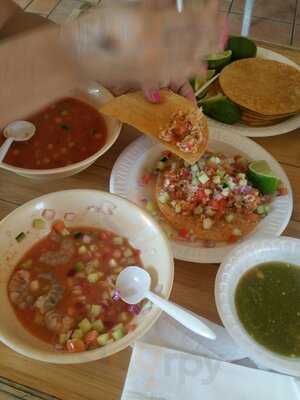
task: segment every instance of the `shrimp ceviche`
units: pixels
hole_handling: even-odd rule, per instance
[[[177,233],[176,239],[191,241],[201,240],[210,247],[222,242],[233,243],[239,240],[253,230],[259,222],[269,213],[272,201],[276,196],[286,194],[286,190],[278,180],[278,186],[272,194],[266,194],[253,183],[248,175],[250,162],[240,155],[229,157],[221,153],[206,151],[199,161],[191,165],[169,152],[165,151],[153,170],[144,174],[141,180],[142,184],[147,184],[154,180],[154,195],[155,201],[147,201],[146,208],[155,215],[161,215]],[[174,238],[173,232],[169,231]]]
[[[64,221],[58,221],[53,224],[51,232],[28,251],[17,265],[12,273],[8,285],[8,295],[14,310],[20,322],[33,335],[46,342],[53,344],[57,350],[72,352],[80,352],[100,347],[120,339],[135,327],[132,321],[134,316],[140,312],[140,305],[129,306],[121,300],[115,286],[118,274],[128,265],[142,265],[138,250],[132,247],[126,239],[106,230],[86,227],[66,228]],[[20,240],[20,235],[15,239]]]

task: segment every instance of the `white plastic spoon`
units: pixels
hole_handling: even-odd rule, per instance
[[[6,126],[2,134],[7,138],[0,148],[0,162],[2,162],[6,155],[13,141],[24,141],[28,140],[35,134],[36,128],[33,124],[27,121],[15,121]]]
[[[151,278],[148,272],[141,268],[136,266],[131,266],[124,269],[119,275],[116,282],[116,287],[123,301],[129,304],[136,304],[145,298],[146,298],[156,305],[187,328],[196,333],[210,339],[215,339],[216,335],[199,319],[189,313],[189,311],[182,308],[173,303],[162,298],[150,291],[151,283]]]

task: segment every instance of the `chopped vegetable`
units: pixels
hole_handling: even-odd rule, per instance
[[[83,255],[83,254],[87,253],[88,250],[86,246],[84,245],[80,246],[78,249],[78,253],[79,255]]]
[[[114,268],[118,266],[117,262],[115,262],[117,261],[113,258],[109,260],[109,266],[112,268]]]
[[[97,317],[98,317],[100,313],[102,308],[101,305],[95,304],[94,303],[91,307],[90,312],[92,316],[96,318]]]
[[[109,334],[107,333],[105,333],[103,334],[99,336],[98,336],[97,340],[100,346],[102,346],[106,345],[109,340]]]
[[[102,333],[104,330],[104,326],[103,322],[99,319],[98,319],[92,323],[92,328],[98,332],[98,333]]]
[[[124,243],[124,239],[121,237],[117,237],[113,238],[113,244],[118,245],[122,245]]]
[[[53,229],[58,233],[63,236],[67,236],[69,235],[69,231],[67,230],[63,221],[61,220],[57,220],[53,225]]]
[[[164,204],[168,202],[170,198],[169,194],[166,192],[161,192],[158,197],[158,200],[162,203]]]
[[[119,340],[124,336],[124,332],[123,327],[121,327],[117,329],[112,332],[112,336],[114,339],[115,340]]]
[[[82,352],[86,350],[86,347],[84,343],[81,339],[71,339],[66,342],[66,346],[68,351],[73,353],[74,352]]]
[[[233,235],[236,236],[242,236],[242,231],[240,229],[236,228],[233,230]]]
[[[206,230],[208,230],[212,228],[213,222],[210,218],[205,218],[203,221],[203,228]]]
[[[38,229],[44,229],[46,224],[45,225],[45,221],[42,219],[34,219],[33,222],[33,228]]]
[[[132,250],[129,248],[127,248],[124,252],[124,256],[127,257],[127,258],[132,256],[133,254]]]
[[[74,331],[72,335],[72,339],[82,339],[84,335],[83,331],[81,329],[78,329],[74,330]]]
[[[88,274],[87,279],[89,283],[97,283],[100,277],[98,272],[94,272],[96,273],[92,273]]]
[[[78,261],[76,262],[74,267],[77,272],[79,272],[83,270],[84,270],[85,266],[83,262],[82,261]]]
[[[84,318],[78,325],[81,330],[83,333],[84,334],[91,330],[92,326],[90,322],[87,318]]]

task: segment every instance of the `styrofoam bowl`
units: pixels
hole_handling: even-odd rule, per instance
[[[17,174],[30,179],[45,181],[68,177],[76,174],[86,169],[92,164],[101,156],[108,151],[117,139],[121,131],[122,123],[115,118],[102,115],[106,123],[107,131],[107,137],[106,142],[101,149],[89,157],[81,161],[64,167],[47,169],[31,169],[21,168],[2,162],[0,164],[0,168]],[[96,83],[90,83],[83,87],[73,91],[68,94],[68,96],[76,98],[89,104],[98,109],[104,104],[112,99],[113,95],[104,87]]]
[[[157,307],[149,305],[135,318],[136,329],[120,340],[97,349],[78,353],[55,352],[53,346],[31,335],[18,320],[13,310],[7,295],[7,284],[14,267],[23,255],[28,250],[38,241],[50,232],[52,221],[47,221],[45,229],[39,230],[32,228],[32,222],[34,218],[40,218],[44,210],[51,210],[52,219],[64,219],[67,226],[87,226],[107,229],[127,238],[132,245],[141,251],[141,257],[144,267],[147,268],[152,278],[152,290],[159,286],[162,297],[168,298],[172,289],[174,271],[173,258],[165,235],[149,214],[127,200],[108,193],[94,190],[69,190],[49,194],[33,200],[18,208],[0,222],[0,299],[1,309],[0,332],[0,340],[14,350],[30,358],[42,361],[62,364],[81,363],[100,359],[114,354],[130,345],[149,330],[159,316],[161,312]],[[21,231],[27,235],[21,242],[17,242],[15,238]]]
[[[215,284],[215,297],[218,311],[225,327],[236,342],[248,355],[252,359],[263,367],[296,376],[300,376],[300,358],[291,358],[279,355],[269,350],[255,341],[247,332],[244,328],[238,317],[234,301],[236,288],[241,277],[250,269],[259,264],[272,261],[279,261],[291,263],[300,266],[300,240],[294,238],[284,237],[275,238],[273,237],[263,237],[260,239],[250,240],[238,246],[225,258],[218,271]]]

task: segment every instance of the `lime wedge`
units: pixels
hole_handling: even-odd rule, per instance
[[[227,124],[233,124],[239,121],[241,116],[241,110],[225,96],[221,94],[216,95],[202,101],[203,112],[207,115],[219,121],[223,122]]]
[[[238,36],[230,36],[227,46],[227,49],[232,51],[232,60],[236,60],[245,58],[249,58],[256,57],[257,49],[255,42],[250,39],[246,37]]]
[[[208,56],[206,60],[208,65],[209,70],[210,69],[214,69],[218,71],[219,71],[228,64],[230,63],[232,54],[232,52],[230,49],[220,53],[215,53]]]
[[[255,161],[250,163],[247,175],[249,179],[253,184],[256,187],[264,194],[271,194],[276,192],[279,183],[278,179],[266,161],[261,160],[259,161]]]

